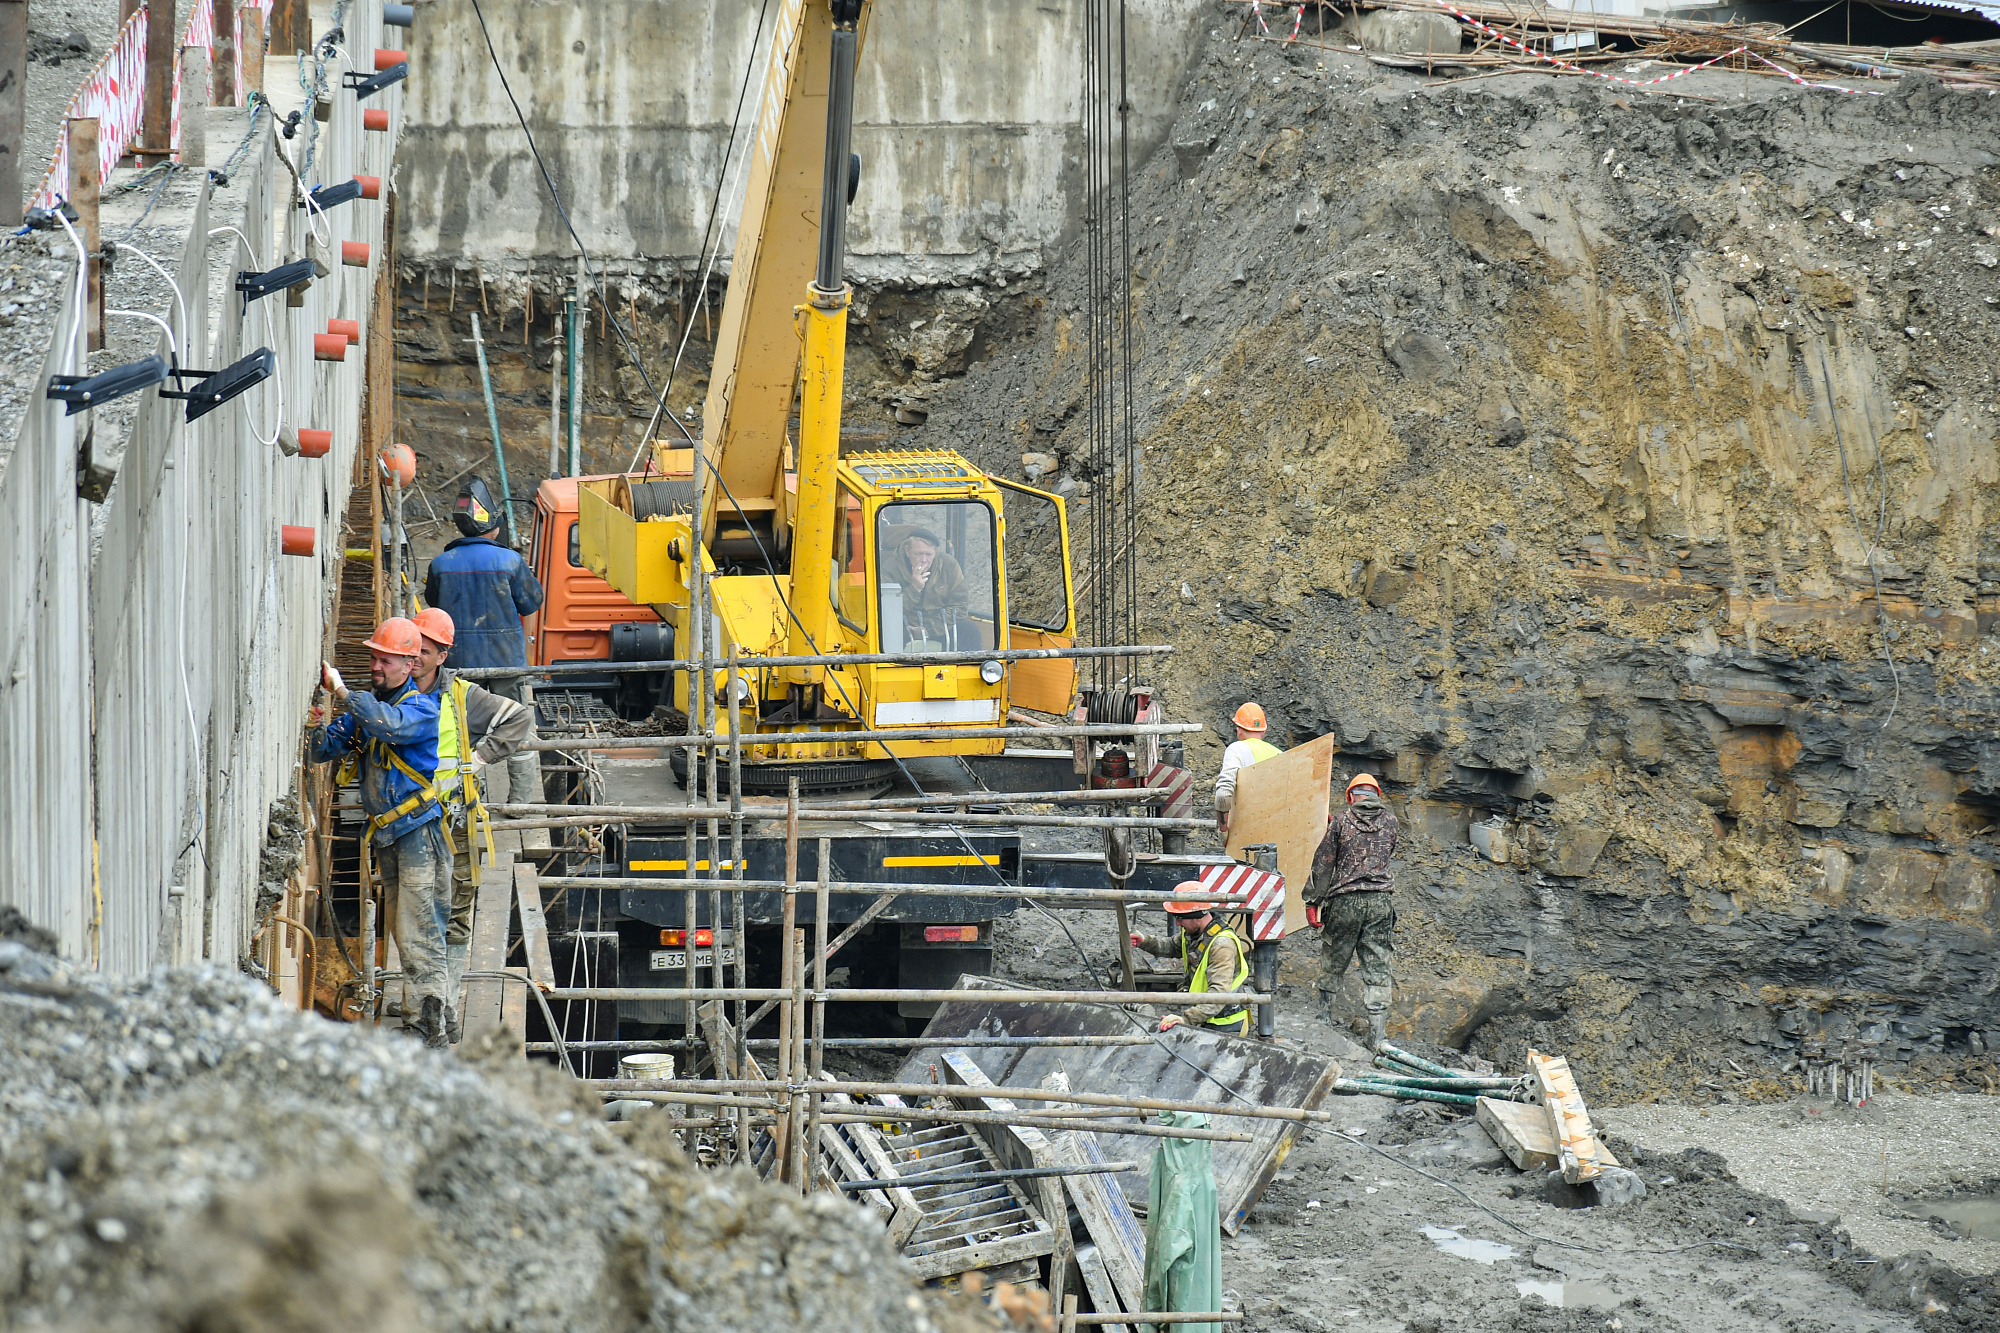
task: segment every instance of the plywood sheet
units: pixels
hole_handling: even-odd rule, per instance
[[[1332,736],[1324,736],[1238,772],[1236,797],[1227,846],[1230,856],[1242,860],[1242,847],[1269,842],[1278,847],[1279,870],[1286,880],[1286,933],[1306,927],[1303,891],[1309,876],[1312,860],[1325,833],[1337,740]]]

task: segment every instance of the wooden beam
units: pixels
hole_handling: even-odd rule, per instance
[[[270,15],[270,50],[278,54],[288,56],[310,51],[312,44],[310,17],[307,0],[273,0]]]
[[[87,325],[89,351],[101,350],[105,344],[103,283],[101,266],[100,211],[101,183],[99,121],[95,118],[73,118],[66,122],[69,175],[66,196],[79,215],[78,229],[88,256],[87,275],[88,297]],[[186,330],[180,330],[175,336],[185,336]]]
[[[25,102],[28,0],[0,0],[0,226],[18,227],[23,219],[22,167],[25,133]]]
[[[235,0],[207,0],[211,7],[213,37],[210,49],[212,61],[212,104],[216,106],[233,106],[239,104],[240,96],[236,81],[237,15]]]
[[[262,91],[265,48],[264,12],[253,5],[240,13],[241,39],[239,44],[242,73],[241,85],[237,90],[239,100],[247,103],[249,94]]]
[[[476,972],[496,972],[505,968],[511,900],[514,890],[513,853],[503,849],[496,861],[485,867],[479,883],[467,969]],[[462,1023],[465,1034],[502,1025],[504,981],[475,978],[466,982]]]
[[[555,981],[547,928],[536,870],[532,864],[517,864],[514,869],[514,882],[522,926],[523,941],[530,977],[539,984],[554,986]]]
[[[155,163],[169,159],[171,152],[173,81],[174,61],[180,36],[176,0],[149,0],[145,81],[143,89],[143,113],[140,146],[134,156]]]

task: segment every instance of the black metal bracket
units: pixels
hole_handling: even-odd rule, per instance
[[[404,80],[408,75],[408,62],[404,60],[372,75],[364,76],[350,70],[342,76],[345,86],[354,91],[358,100],[364,100],[375,93]]]

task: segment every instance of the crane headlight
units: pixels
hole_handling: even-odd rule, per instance
[[[989,660],[981,664],[979,671],[981,680],[988,685],[997,685],[1002,679],[1004,672],[1003,664],[997,660]]]

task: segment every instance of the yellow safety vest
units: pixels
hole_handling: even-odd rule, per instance
[[[466,744],[467,758],[460,758],[460,736],[470,739],[466,711],[469,682],[455,677],[440,701],[437,782],[449,797],[454,786],[465,807],[476,842],[483,831],[489,864],[495,859],[490,822],[468,760],[472,747]],[[445,824],[448,843],[450,839],[448,818]]]
[[[1252,738],[1244,742],[1250,749],[1254,757],[1253,762],[1260,762],[1278,756],[1285,752],[1261,739]]]
[[[1241,938],[1218,922],[1213,922],[1203,934],[1199,958],[1193,964],[1189,982],[1189,994],[1199,994],[1209,991],[1208,968],[1211,942],[1219,936],[1226,935],[1236,943],[1238,954],[1238,970],[1230,985],[1230,990],[1239,989],[1251,974],[1247,950]],[[1218,1015],[1207,1020],[1208,1025],[1237,1025],[1247,1018],[1249,1010],[1245,1008],[1228,1014]],[[1187,936],[1182,935],[1182,953],[1184,968],[1189,964]]]

